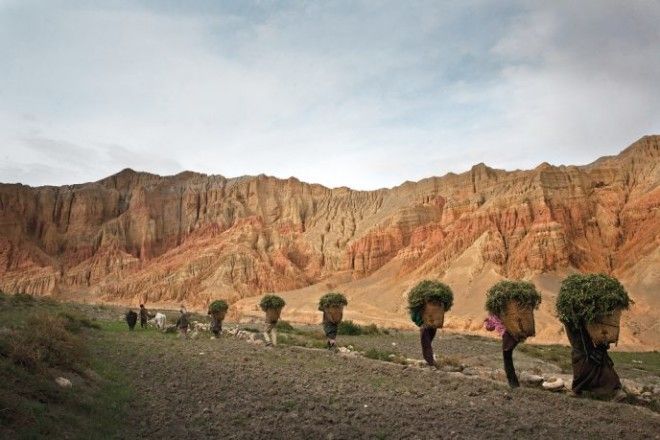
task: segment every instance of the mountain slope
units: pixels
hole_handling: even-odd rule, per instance
[[[646,136],[616,156],[605,157],[585,166],[552,166],[545,163],[530,171],[502,171],[479,164],[464,174],[430,178],[389,189],[362,191],[306,184],[293,178],[282,180],[261,175],[231,179],[188,172],[166,177],[126,170],[97,182],[71,186],[34,188],[17,184],[0,184],[0,289],[11,291],[81,297],[98,297],[115,302],[182,302],[201,307],[218,297],[240,302],[237,307],[248,313],[252,307],[250,298],[269,291],[291,292],[292,303],[301,302],[299,316],[312,320],[316,295],[330,288],[342,288],[355,297],[348,311],[356,316],[406,326],[404,292],[422,277],[442,277],[457,287],[456,309],[448,321],[450,328],[475,329],[479,326],[485,290],[492,281],[505,277],[539,279],[549,286],[540,316],[540,337],[550,341],[562,339],[550,307],[559,277],[572,271],[602,271],[620,276],[637,301],[624,330],[624,340],[631,344],[658,345],[658,299],[657,256],[660,240],[658,209],[660,202],[660,136]],[[296,317],[295,306],[286,311]]]

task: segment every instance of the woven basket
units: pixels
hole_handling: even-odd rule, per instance
[[[445,310],[443,305],[441,304],[431,302],[427,302],[424,306],[422,313],[422,318],[425,326],[435,328],[442,328],[444,323],[444,318]]]
[[[325,310],[326,316],[329,321],[335,324],[338,324],[342,321],[343,317],[343,306],[332,306],[325,308]]]
[[[603,317],[598,320],[587,325],[587,330],[592,340],[595,345],[613,343],[618,342],[620,326],[621,313],[621,309],[617,309],[610,314]]]
[[[523,340],[528,337],[535,336],[535,330],[534,313],[532,307],[524,307],[515,301],[509,301],[506,306],[505,311],[501,317],[501,319],[507,330],[513,337],[519,340]]]
[[[277,323],[280,318],[282,308],[272,309],[273,308],[265,310],[266,316],[266,320],[267,322],[272,324]]]

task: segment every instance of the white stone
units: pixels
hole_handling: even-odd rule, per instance
[[[64,388],[68,388],[72,387],[72,384],[70,380],[66,378],[62,377],[57,377],[55,380],[56,383],[60,386]]]
[[[551,379],[542,383],[542,387],[547,390],[552,391],[558,391],[564,388],[564,381],[560,378],[551,378]]]
[[[637,396],[641,395],[643,391],[643,387],[637,383],[632,381],[628,379],[623,379],[621,380],[623,387],[624,391],[625,391],[630,394],[636,395]]]

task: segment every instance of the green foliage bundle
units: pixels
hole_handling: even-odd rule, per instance
[[[284,307],[286,303],[281,297],[274,295],[265,295],[260,302],[260,308],[264,311],[271,309],[280,309]]]
[[[320,298],[318,310],[322,311],[328,307],[341,306],[346,306],[348,303],[346,298],[343,294],[339,293],[332,292],[324,295]]]
[[[211,313],[215,313],[227,310],[229,306],[228,305],[226,301],[222,300],[214,300],[209,306],[209,310]]]
[[[426,302],[430,302],[440,304],[444,307],[445,311],[449,311],[453,304],[453,293],[449,286],[438,281],[428,280],[424,280],[417,284],[408,294],[408,308],[412,311],[420,311]]]
[[[556,308],[560,321],[575,328],[582,323],[587,324],[595,321],[611,313],[617,309],[627,309],[632,302],[624,288],[616,278],[603,274],[573,274],[563,280],[557,299]]]
[[[506,306],[509,301],[515,301],[520,305],[524,307],[538,308],[541,303],[541,296],[535,287],[533,283],[522,281],[512,281],[504,280],[497,283],[490,288],[487,293],[485,308],[491,313],[500,316],[505,310]]]

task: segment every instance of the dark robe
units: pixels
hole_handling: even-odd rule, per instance
[[[436,328],[423,325],[420,328],[420,337],[423,357],[429,366],[434,366],[436,365],[433,353],[432,342],[436,334],[437,330]]]
[[[338,324],[331,322],[327,316],[326,312],[324,310],[323,315],[323,327],[326,337],[330,340],[334,341],[336,338],[338,330]],[[328,345],[333,345],[329,340]]]
[[[502,346],[503,354],[504,368],[509,385],[513,388],[519,387],[519,382],[515,370],[513,362],[512,355],[514,349],[518,345],[519,341],[514,338],[508,331],[505,331],[502,336]]]
[[[126,313],[125,318],[130,330],[133,330],[136,324],[138,315],[137,314],[137,313],[131,310]]]
[[[180,315],[176,322],[176,327],[182,330],[187,330],[189,325],[189,321],[188,314],[186,313],[180,313]]]
[[[222,324],[218,318],[213,314],[211,314],[211,330],[213,334],[217,337],[219,336],[222,330]]]
[[[146,308],[142,307],[141,306],[139,313],[140,323],[142,328],[144,328],[147,326],[147,322],[149,318],[149,314]]]
[[[607,353],[608,345],[601,345],[595,346],[584,325],[576,329],[569,326],[565,326],[568,338],[572,348],[572,358],[573,378],[572,389],[577,395],[583,391],[588,391],[598,395],[606,395],[614,393],[621,388],[621,383],[619,377],[613,367],[613,362]]]

